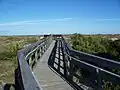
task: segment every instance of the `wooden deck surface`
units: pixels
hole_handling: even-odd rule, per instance
[[[39,81],[40,82],[40,86],[41,86],[43,90],[73,90],[73,88],[65,81],[59,76],[52,71],[49,67],[48,64],[48,60],[52,50],[55,44],[55,41],[53,41],[50,46],[44,54],[40,60],[40,62],[39,60],[36,66],[33,71],[36,77]]]

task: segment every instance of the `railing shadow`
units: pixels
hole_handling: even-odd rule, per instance
[[[51,54],[48,61],[48,65],[56,71],[62,76],[65,76],[63,70],[64,72],[63,58],[62,53],[60,51],[60,47],[56,44],[58,44],[58,40],[57,42],[56,40],[55,45]],[[61,54],[61,55],[60,56],[60,54]],[[61,63],[62,63],[62,64],[61,65]]]
[[[84,90],[74,82],[71,78],[71,77],[66,74],[68,69],[65,64],[65,57],[63,51],[62,45],[62,41],[60,40],[56,40],[55,45],[49,58],[48,63],[49,68],[55,73],[59,76],[65,81],[73,88],[76,90]]]
[[[4,89],[2,90],[10,90],[12,89],[10,88],[14,88],[14,89],[11,90],[16,90],[15,89],[15,86],[16,85],[8,83],[4,85]]]

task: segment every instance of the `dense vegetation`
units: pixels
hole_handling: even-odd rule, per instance
[[[109,39],[111,38],[107,38],[99,36],[89,36],[91,35],[87,36],[84,36],[80,34],[73,34],[71,37],[70,43],[72,44],[72,48],[76,50],[78,50],[89,53],[97,55],[103,57],[119,61],[120,59],[120,40],[117,40],[113,41]]]
[[[84,36],[80,34],[73,34],[72,36],[71,34],[70,41],[69,39],[71,45],[73,49],[85,52],[99,56],[110,59],[118,61],[120,61],[120,40],[117,40],[113,41],[109,38],[104,37],[100,35],[86,35]],[[110,82],[104,82],[103,86],[104,88],[104,90],[120,90],[120,86],[119,85],[115,85]],[[119,72],[120,70],[116,71]],[[80,73],[82,73],[81,71]]]
[[[39,40],[39,37],[37,36],[1,36],[0,39],[0,83],[14,83],[14,71],[17,66],[17,60],[18,62],[17,58],[17,54],[18,50],[24,47],[24,45],[30,44],[35,42]]]

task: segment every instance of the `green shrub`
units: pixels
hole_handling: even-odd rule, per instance
[[[23,37],[19,36],[7,36],[5,37],[0,37],[1,40],[3,44],[2,45],[0,48],[4,48],[4,51],[1,50],[0,55],[0,68],[2,73],[0,75],[3,74],[5,74],[5,75],[0,77],[0,81],[9,82],[14,83],[14,69],[16,69],[18,64],[17,62],[18,62],[17,54],[18,50],[22,49],[23,48],[25,44],[33,43],[39,40],[39,38],[35,36],[29,37],[31,36],[21,36]],[[7,73],[8,73],[6,76],[5,72]],[[2,67],[3,62],[4,64]],[[4,40],[4,44],[3,42]],[[4,72],[2,71],[6,71]]]
[[[115,60],[120,61],[120,40],[114,41],[110,40],[106,38],[102,38],[101,36],[84,36],[80,34],[73,34],[70,39],[70,44],[71,44],[73,49],[81,51],[88,53],[94,54],[99,56],[104,57],[106,58]],[[120,90],[120,85],[114,85],[110,82],[105,81],[103,84],[103,86],[104,90]],[[115,70],[117,69],[111,71],[115,72],[113,73],[120,73],[120,70]],[[79,72],[82,73],[83,75],[83,72]]]
[[[21,49],[22,47],[23,49],[24,43],[25,42],[21,42],[17,41],[16,42],[8,43],[6,46],[7,50],[12,53],[17,53],[17,51]]]

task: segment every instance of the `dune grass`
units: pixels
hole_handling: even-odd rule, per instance
[[[17,60],[18,62],[17,57],[17,51],[22,48],[24,47],[24,45],[33,43],[39,40],[39,37],[37,36],[1,36],[0,39],[0,83],[6,84],[4,83],[10,83],[14,84],[14,71],[16,67],[17,69]]]

